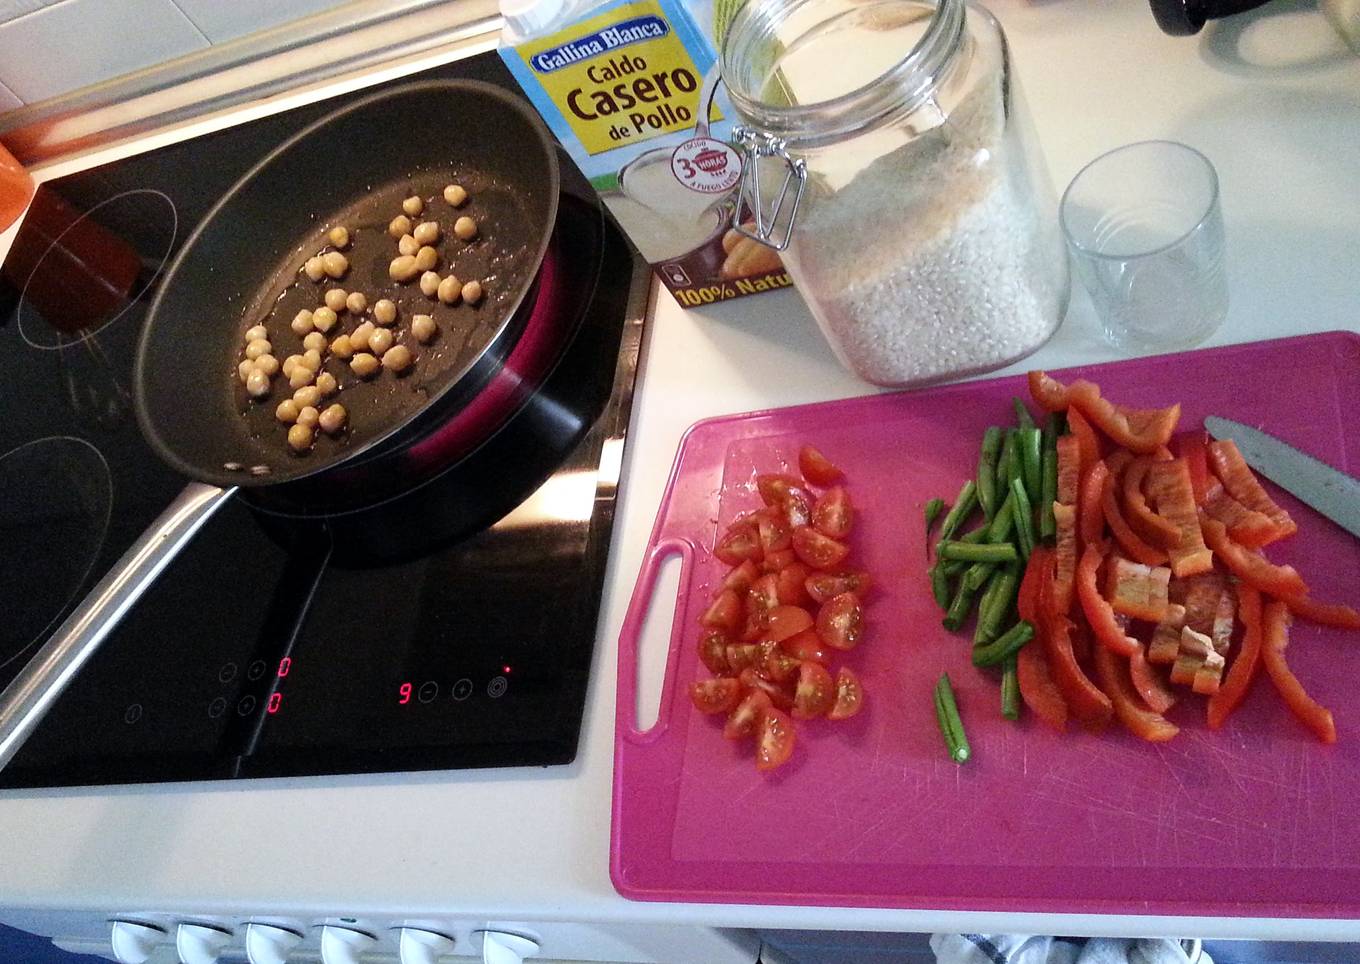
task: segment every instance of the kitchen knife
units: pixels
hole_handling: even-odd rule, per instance
[[[1302,452],[1277,438],[1252,427],[1227,419],[1210,416],[1205,419],[1205,429],[1217,440],[1231,439],[1237,446],[1248,465],[1354,535],[1360,538],[1360,481]]]

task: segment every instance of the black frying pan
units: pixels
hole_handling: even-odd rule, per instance
[[[0,697],[0,766],[5,765],[67,684],[131,605],[203,523],[241,487],[252,488],[331,478],[344,487],[347,467],[409,447],[462,410],[500,369],[524,329],[526,302],[553,231],[559,194],[559,171],[555,149],[545,127],[523,102],[490,85],[468,81],[417,82],[355,101],[298,132],[247,172],[211,210],[169,268],[142,332],[134,378],[138,420],[148,441],[168,464],[195,479],[68,618]],[[277,402],[291,393],[278,375],[270,401],[250,402],[235,372],[246,329],[264,321],[277,357],[301,351],[301,339],[287,326],[298,307],[315,308],[331,285],[397,301],[405,341],[418,357],[409,375],[360,382],[341,361],[326,362],[341,384],[339,399],[350,413],[349,428],[335,440],[321,434],[313,451],[296,455],[286,445],[286,429],[272,415]],[[385,227],[411,193],[424,197],[428,211],[418,219],[437,219],[445,229],[440,270],[484,281],[487,296],[477,306],[435,306],[411,284],[395,295],[386,270],[397,251]],[[323,249],[327,230],[340,223],[351,229],[350,271],[343,279],[315,284],[298,274],[305,259]],[[452,238],[453,213],[440,194],[451,180],[466,186],[472,198],[464,211],[479,221],[479,238],[469,245]],[[441,333],[428,347],[413,342],[405,325],[416,310],[436,316]],[[357,324],[343,316],[340,332]]]

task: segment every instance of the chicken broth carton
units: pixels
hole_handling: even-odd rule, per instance
[[[733,117],[702,8],[677,0],[611,0],[569,8],[560,0],[502,0],[506,28],[499,54],[550,129],[597,191],[617,221],[679,303],[687,308],[791,285],[776,252],[733,229],[734,211],[740,203],[741,155],[728,143]]]

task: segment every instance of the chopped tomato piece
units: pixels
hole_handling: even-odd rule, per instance
[[[1189,472],[1196,505],[1201,506],[1205,504],[1210,478],[1207,460],[1207,438],[1204,430],[1178,432],[1173,441],[1173,445],[1176,455],[1185,460]]]
[[[853,592],[862,599],[872,585],[872,580],[868,573],[856,571],[846,571],[838,573],[820,572],[812,572],[805,581],[805,588],[814,601],[822,603],[845,592]]]
[[[1250,585],[1242,584],[1238,586],[1238,614],[1244,626],[1244,630],[1239,650],[1220,688],[1209,699],[1207,705],[1207,722],[1212,729],[1219,729],[1248,693],[1259,671],[1262,639],[1262,600],[1258,591]]]
[[[1069,409],[1067,416],[1068,431],[1077,439],[1081,474],[1085,475],[1098,462],[1102,460],[1102,443],[1095,429],[1078,409]]]
[[[1244,505],[1228,494],[1222,483],[1215,478],[1208,486],[1201,505],[1206,514],[1224,524],[1231,538],[1242,545],[1251,548],[1259,548],[1282,537],[1281,528],[1267,516]]]
[[[1105,596],[1114,612],[1151,622],[1160,622],[1165,616],[1168,604],[1168,588],[1172,570],[1163,566],[1152,567],[1130,561],[1113,555],[1108,561]]]
[[[835,486],[823,493],[816,501],[812,510],[812,525],[819,532],[833,539],[842,540],[848,536],[853,524],[853,510],[849,494],[842,486]]]
[[[1079,564],[1076,578],[1077,592],[1088,623],[1101,646],[1127,658],[1131,656],[1141,648],[1138,641],[1128,636],[1116,619],[1114,611],[1100,593],[1097,584],[1097,574],[1105,554],[1105,547],[1099,543],[1091,543],[1086,546]]]
[[[792,714],[797,719],[811,719],[825,715],[834,705],[836,697],[835,683],[827,669],[818,662],[808,661],[802,663],[799,667]]]
[[[1146,706],[1155,713],[1164,714],[1176,701],[1176,697],[1165,685],[1155,669],[1149,662],[1141,649],[1129,659],[1129,666],[1131,682]]]
[[[1040,633],[1051,676],[1060,690],[1073,717],[1089,726],[1098,727],[1107,724],[1112,712],[1110,700],[1085,674],[1078,663],[1072,644],[1073,622],[1064,615],[1053,612],[1052,585],[1051,572],[1041,570],[1039,586]]]
[[[792,564],[797,562],[797,555],[791,548],[781,550],[777,550],[766,555],[761,563],[760,570],[767,573],[779,573]]]
[[[846,592],[824,603],[819,611],[816,621],[817,633],[827,645],[840,650],[853,649],[859,642],[863,632],[863,613],[859,599],[854,593]]]
[[[1025,645],[1017,654],[1017,675],[1021,696],[1024,702],[1037,717],[1060,732],[1065,730],[1068,713],[1067,704],[1050,673],[1044,650],[1039,646]]]
[[[715,599],[723,590],[732,590],[739,595],[744,594],[761,572],[754,562],[748,559],[729,572],[715,595]]]
[[[1178,576],[1187,576],[1209,571],[1213,564],[1213,554],[1204,543],[1188,467],[1182,459],[1152,463],[1148,475],[1148,488],[1157,508],[1157,513],[1178,529],[1179,538],[1169,549],[1172,570]]]
[[[1102,503],[1103,494],[1110,472],[1103,461],[1097,460],[1090,469],[1083,474],[1080,486],[1079,519],[1079,529],[1080,539],[1083,546],[1102,540],[1105,526],[1105,518]]]
[[[1057,438],[1057,501],[1065,505],[1075,505],[1078,497],[1078,490],[1082,469],[1080,443],[1075,435],[1066,434]]]
[[[793,699],[793,686],[791,682],[782,683],[769,680],[759,674],[755,666],[751,666],[742,670],[738,677],[739,680],[746,689],[762,689],[775,706],[786,711],[792,707]]]
[[[1181,534],[1178,527],[1156,513],[1149,507],[1143,492],[1143,483],[1154,461],[1149,457],[1143,456],[1133,460],[1125,471],[1122,482],[1125,516],[1131,527],[1149,544],[1165,549],[1169,549],[1179,544]]]
[[[757,727],[756,767],[761,771],[769,771],[781,766],[791,757],[795,743],[795,727],[793,721],[779,708],[771,708],[764,711]]]
[[[1054,604],[1063,615],[1070,612],[1078,555],[1077,532],[1077,512],[1074,506],[1055,503],[1053,509],[1056,526],[1056,563],[1054,593]]]
[[[795,560],[779,570],[776,575],[777,595],[780,603],[784,605],[804,605],[809,599],[805,584],[811,570],[804,564]]]
[[[738,566],[746,560],[759,561],[762,555],[758,531],[755,525],[743,520],[733,524],[714,547],[713,555],[729,566]]]
[[[742,688],[737,679],[726,677],[717,677],[694,682],[691,686],[691,698],[694,705],[700,712],[707,714],[728,713],[736,707],[742,698]]]
[[[765,636],[769,626],[770,612],[779,605],[776,575],[767,573],[758,578],[752,585],[745,596],[744,623],[740,638],[745,642],[753,642]]]
[[[1168,603],[1163,619],[1159,622],[1148,645],[1146,656],[1150,663],[1169,665],[1175,662],[1179,654],[1181,634],[1185,625],[1186,611],[1185,606],[1175,603]]]
[[[741,602],[736,592],[727,589],[720,592],[701,617],[701,625],[705,627],[730,631],[735,630],[742,620]]]
[[[803,481],[793,476],[785,474],[762,474],[756,476],[756,483],[759,494],[764,504],[770,507],[781,508],[784,500],[791,492],[803,492]]]
[[[813,502],[812,497],[802,490],[796,490],[788,494],[780,503],[786,523],[793,529],[808,526],[811,521],[811,506]]]
[[[745,696],[728,717],[723,730],[723,736],[730,740],[739,740],[754,734],[759,722],[766,712],[772,708],[770,697],[762,689],[747,690]]]
[[[1263,638],[1262,655],[1265,669],[1291,711],[1296,717],[1325,743],[1336,743],[1336,728],[1331,712],[1311,698],[1287,664],[1285,653],[1288,642],[1290,615],[1285,603],[1274,600],[1263,607]]]
[[[1116,495],[1119,478],[1117,464],[1126,460],[1115,457],[1128,454],[1120,452],[1106,461],[1107,470],[1101,490],[1101,507],[1105,520],[1123,551],[1136,561],[1149,565],[1158,565],[1168,559],[1165,550],[1146,544],[1129,526],[1120,511]]]
[[[815,485],[822,486],[830,486],[843,478],[843,472],[826,458],[820,451],[809,445],[804,445],[799,451],[799,466],[804,479]]]
[[[814,623],[813,617],[805,610],[800,607],[791,605],[777,605],[769,610],[767,637],[778,642],[811,628]]]
[[[824,643],[814,629],[810,629],[785,640],[780,644],[784,651],[794,658],[804,662],[811,661],[827,665],[830,660],[830,655]]]
[[[766,679],[778,683],[787,682],[794,679],[798,674],[801,663],[782,649],[780,643],[772,639],[768,639],[757,645],[759,654],[755,666],[757,673]]]
[[[1216,520],[1201,516],[1201,525],[1205,541],[1226,565],[1238,578],[1265,593],[1280,598],[1307,595],[1308,589],[1298,572],[1291,566],[1276,566],[1257,554],[1234,543],[1228,536],[1224,526]]]
[[[1040,370],[1031,370],[1028,374],[1028,382],[1032,398],[1041,408],[1051,412],[1060,412],[1068,409],[1070,401],[1067,388],[1055,379]]]
[[[1285,597],[1283,600],[1294,615],[1306,621],[1333,627],[1353,630],[1360,629],[1360,612],[1346,605],[1319,602],[1306,595]]]
[[[761,519],[757,524],[757,530],[762,556],[774,552],[786,550],[791,547],[791,529],[782,517],[774,519]]]
[[[755,665],[759,658],[760,652],[758,644],[754,643],[740,643],[736,644],[729,644],[725,649],[725,654],[730,672],[738,674],[744,669]]]
[[[843,720],[854,716],[862,709],[864,698],[863,689],[856,675],[847,667],[840,667],[836,680],[836,694],[834,703],[826,715],[833,720]]]
[[[1178,728],[1158,713],[1146,707],[1133,685],[1127,663],[1112,651],[1103,647],[1096,647],[1094,653],[1095,671],[1101,687],[1110,700],[1115,714],[1125,728],[1139,738],[1153,742],[1164,742],[1173,738],[1178,732]]]
[[[701,636],[699,648],[700,659],[707,668],[716,675],[725,675],[732,671],[726,655],[726,649],[730,643],[730,639],[724,630],[710,629]]]
[[[1164,409],[1139,410],[1113,404],[1102,397],[1098,385],[1078,378],[1068,388],[1070,407],[1076,408],[1110,439],[1127,449],[1138,454],[1152,454],[1167,443],[1175,432],[1180,413],[1180,404],[1176,403]]]
[[[1288,536],[1297,531],[1297,526],[1287,512],[1272,499],[1246,464],[1235,444],[1230,440],[1220,440],[1209,444],[1209,459],[1214,471],[1230,495],[1248,508],[1264,514],[1276,524],[1282,536]]]
[[[799,559],[814,569],[823,570],[832,570],[841,565],[849,554],[848,546],[826,536],[812,528],[805,526],[800,526],[793,531],[793,548]]]

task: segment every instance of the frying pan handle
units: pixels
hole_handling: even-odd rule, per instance
[[[668,728],[684,624],[684,604],[689,595],[689,584],[694,570],[694,548],[687,540],[675,538],[659,542],[650,549],[635,586],[621,630],[619,642],[616,723],[619,733],[632,743],[645,744],[659,738]],[[656,580],[664,562],[676,554],[682,559],[678,584],[678,595],[672,620],[669,648],[656,723],[646,731],[639,730],[637,718],[638,646],[655,591]]]
[[[0,769],[7,765],[57,698],[113,628],[204,523],[236,492],[235,488],[225,489],[192,481],[114,565],[0,695]]]

